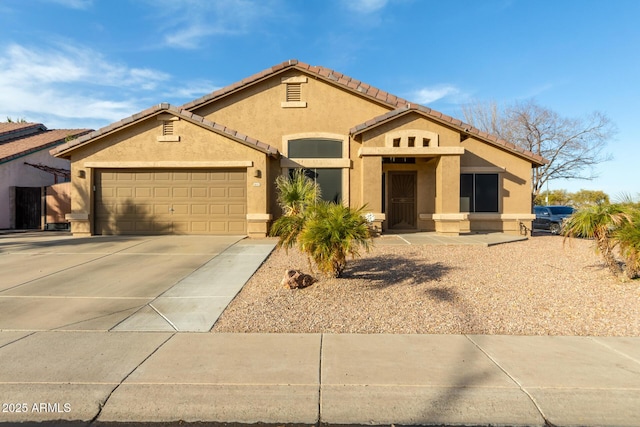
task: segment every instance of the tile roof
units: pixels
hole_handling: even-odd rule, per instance
[[[353,128],[350,133],[357,134],[366,126],[375,125],[382,121],[388,120],[399,114],[403,114],[409,110],[421,112],[429,117],[449,125],[489,143],[506,149],[529,159],[538,166],[549,162],[546,159],[522,148],[473,127],[459,120],[418,104],[415,104],[333,70],[319,66],[312,66],[295,59],[291,59],[266,69],[231,85],[224,87],[202,97],[183,105],[182,108],[189,110],[195,109],[274,75],[289,69],[297,69],[334,84],[393,108],[389,113],[366,122]]]
[[[0,125],[0,143],[16,138],[20,136],[39,132],[47,129],[43,124],[37,123],[32,123],[22,122],[18,123],[14,122],[2,122]]]
[[[280,155],[277,148],[253,138],[249,137],[218,123],[210,121],[183,108],[173,106],[167,103],[161,103],[145,110],[95,131],[61,145],[51,150],[51,154],[55,156],[62,157],[70,151],[81,146],[85,145],[95,139],[106,135],[139,121],[164,112],[169,112],[175,115],[214,132],[225,136],[238,142],[263,152],[268,155],[276,157]]]
[[[192,110],[226,95],[234,92],[289,69],[296,69],[313,75],[318,78],[333,84],[344,87],[348,89],[372,100],[386,105],[392,108],[398,108],[408,104],[409,102],[393,95],[331,69],[319,66],[312,66],[294,59],[292,59],[273,66],[244,79],[215,91],[202,97],[183,105],[182,108]]]
[[[350,129],[350,134],[354,136],[379,125],[392,120],[397,117],[413,112],[418,113],[448,125],[488,143],[514,153],[529,160],[533,163],[540,166],[549,162],[541,156],[509,142],[489,134],[459,120],[418,104],[407,104],[406,107],[397,109],[376,117],[358,125]]]
[[[44,125],[37,123],[0,123],[0,163],[5,163],[20,157],[45,149],[53,147],[61,143],[68,137],[76,137],[90,132],[90,129],[60,129],[48,130]]]

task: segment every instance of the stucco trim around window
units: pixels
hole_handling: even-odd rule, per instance
[[[290,140],[303,139],[323,139],[338,140],[342,141],[342,158],[349,158],[349,138],[347,135],[324,132],[302,132],[304,133],[299,133],[284,135],[282,137],[281,152],[283,156],[288,157],[288,143]]]
[[[499,166],[491,167],[485,167],[465,166],[461,166],[459,171],[463,174],[489,174],[502,173],[506,171],[506,167],[497,167]]]
[[[237,167],[253,167],[253,161],[205,161],[201,162],[185,161],[157,161],[153,162],[139,161],[125,161],[105,162],[102,161],[98,162],[85,162],[81,167],[90,168],[206,168]]]
[[[523,221],[535,219],[535,214],[527,213],[512,213],[508,214],[492,213],[468,213],[468,220],[503,221],[512,221],[519,220]]]
[[[284,168],[297,168],[301,167],[306,168],[351,168],[351,159],[297,159],[281,158],[280,162],[280,166]]]
[[[434,157],[446,155],[463,155],[465,151],[465,147],[382,147],[361,147],[358,151],[358,157],[369,156],[398,157]]]
[[[280,160],[283,175],[288,175],[290,169],[297,168],[319,169],[323,168],[332,169],[342,169],[342,203],[346,204],[350,204],[349,181],[349,172],[352,165],[349,155],[349,146],[350,140],[348,135],[325,132],[304,132],[302,133],[290,134],[282,136],[281,152],[282,156]],[[342,154],[341,158],[289,158],[289,141],[299,139],[317,139],[338,140],[342,142]]]

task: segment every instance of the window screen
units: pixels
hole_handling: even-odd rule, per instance
[[[463,212],[498,212],[499,202],[498,174],[461,174],[460,187],[460,210]]]
[[[288,141],[288,157],[293,158],[342,158],[342,140],[322,139],[296,139]]]
[[[337,203],[341,203],[342,199],[342,169],[336,168],[306,168],[302,170],[306,176],[318,184],[321,190],[321,199],[327,201]],[[290,169],[290,176],[292,176],[294,169]]]

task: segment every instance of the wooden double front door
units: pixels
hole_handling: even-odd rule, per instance
[[[393,172],[388,172],[388,213],[387,217],[388,224],[388,228],[397,230],[408,229],[416,229],[417,225],[417,204],[416,200],[417,194],[417,173],[414,171],[395,171]]]

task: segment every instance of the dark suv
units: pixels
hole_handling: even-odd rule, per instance
[[[573,214],[574,210],[571,206],[534,206],[534,212],[536,217],[533,223],[533,229],[549,230],[553,234],[558,234],[561,232],[563,223],[565,219]]]

